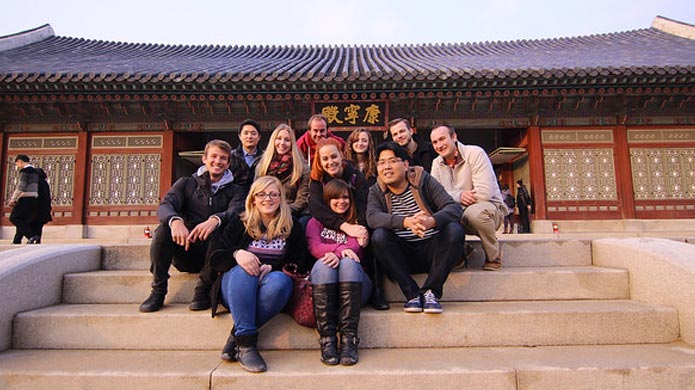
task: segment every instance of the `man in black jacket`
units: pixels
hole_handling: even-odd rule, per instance
[[[410,163],[411,166],[422,166],[427,173],[431,173],[432,162],[437,156],[430,142],[422,139],[413,131],[407,119],[397,118],[392,120],[387,124],[388,132],[386,135],[387,139],[390,137],[396,143],[405,148],[411,160]]]
[[[9,205],[13,207],[10,216],[10,222],[16,226],[17,232],[12,244],[20,244],[22,236],[27,237],[29,244],[35,244],[40,242],[40,238],[30,223],[35,216],[38,204],[38,187],[39,177],[28,156],[20,154],[15,157],[15,164],[19,171],[17,186],[9,201]]]
[[[189,306],[190,310],[204,310],[210,308],[210,289],[215,277],[209,266],[205,262],[208,239],[215,230],[230,219],[233,214],[237,214],[243,210],[245,194],[244,189],[235,183],[233,174],[228,170],[230,164],[231,146],[226,141],[212,140],[206,145],[202,160],[204,164],[194,175],[178,179],[162,200],[156,212],[161,223],[155,232],[150,249],[151,271],[153,275],[152,289],[150,295],[140,306],[140,312],[151,312],[159,310],[163,305],[168,286],[169,270],[172,263],[180,271],[185,272],[200,273],[193,300]]]
[[[246,119],[240,125],[238,135],[240,142],[239,146],[231,152],[230,164],[229,168],[234,175],[235,183],[244,187],[247,193],[254,180],[256,168],[264,151],[259,148],[259,144],[261,139],[261,127],[259,123],[251,119]]]

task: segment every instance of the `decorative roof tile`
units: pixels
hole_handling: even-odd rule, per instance
[[[655,74],[659,75],[692,74],[695,66],[695,40],[671,34],[655,27],[625,32],[567,38],[454,44],[335,46],[238,46],[134,44],[55,36],[43,26],[31,32],[41,31],[40,38],[24,40],[25,45],[7,44],[6,39],[16,40],[20,34],[0,38],[0,54],[0,81],[7,83],[59,82],[64,83],[89,82],[166,83],[223,83],[230,82],[263,83],[310,82],[314,83],[428,81],[458,79],[478,79],[483,80],[537,78],[546,79],[572,77]]]

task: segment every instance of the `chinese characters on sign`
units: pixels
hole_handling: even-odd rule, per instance
[[[350,127],[351,126],[385,126],[386,103],[382,101],[374,102],[328,102],[314,103],[314,112],[320,113],[327,118],[330,126]]]

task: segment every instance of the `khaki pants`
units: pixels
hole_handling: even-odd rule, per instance
[[[465,229],[467,234],[472,234],[480,237],[483,249],[486,255],[486,260],[493,261],[501,256],[496,232],[500,227],[504,217],[503,211],[494,204],[490,202],[482,202],[465,207],[461,222]]]

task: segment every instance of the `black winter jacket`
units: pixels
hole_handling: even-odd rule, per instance
[[[178,179],[164,197],[157,210],[157,214],[161,223],[168,224],[173,217],[181,217],[186,227],[190,230],[213,215],[219,217],[223,225],[229,221],[231,217],[239,214],[244,209],[245,195],[243,188],[234,182],[221,186],[214,195],[212,192],[209,172],[205,173],[199,176],[187,176]]]

